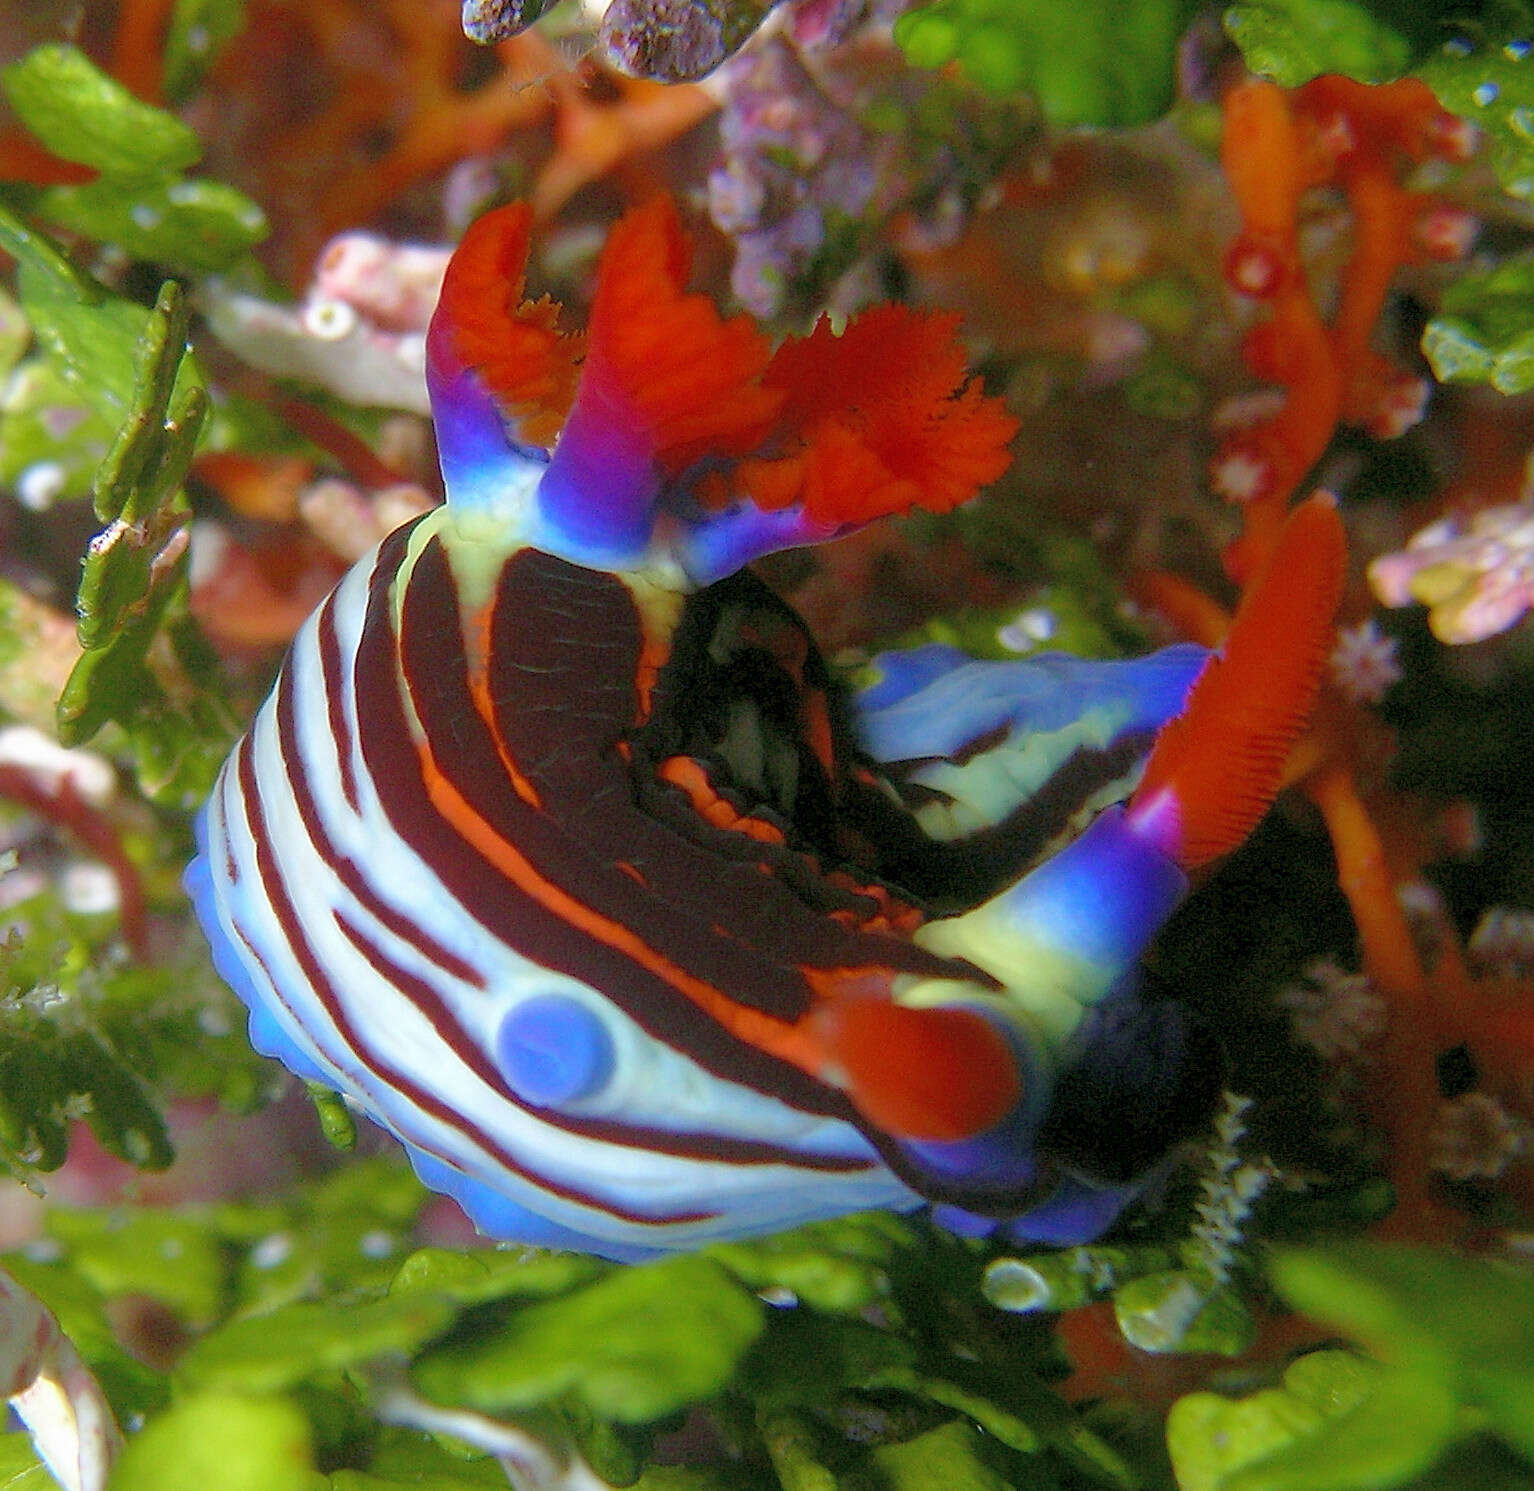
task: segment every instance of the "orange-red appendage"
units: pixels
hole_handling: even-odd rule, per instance
[[[1178,833],[1176,857],[1185,870],[1197,868],[1237,847],[1253,829],[1281,786],[1286,758],[1306,722],[1333,639],[1335,614],[1344,578],[1347,539],[1331,498],[1313,498],[1294,511],[1281,533],[1268,566],[1243,601],[1233,621],[1223,654],[1212,659],[1198,678],[1182,713],[1160,732],[1129,812],[1147,812],[1170,797],[1176,806]]]
[[[787,341],[773,357],[763,382],[781,393],[784,402],[777,454],[741,464],[741,484],[757,504],[770,510],[801,502],[810,518],[829,527],[859,523],[915,506],[946,512],[1004,473],[1017,423],[999,399],[984,395],[977,380],[966,378],[966,353],[957,338],[958,316],[891,305],[866,310],[837,337],[823,318],[807,337]]]
[[[556,325],[559,307],[546,297],[532,303],[522,300],[532,221],[531,209],[523,202],[489,212],[471,224],[448,266],[433,327],[441,326],[455,360],[477,372],[509,418],[518,424],[521,437],[534,444],[552,444],[573,401],[582,340],[559,331]]]
[[[597,289],[591,312],[586,376],[612,380],[613,392],[631,407],[650,440],[654,459],[665,470],[677,472],[702,456],[732,457],[755,448],[763,440],[782,402],[782,395],[759,382],[771,356],[769,342],[747,315],[723,319],[707,295],[683,292],[692,256],[672,199],[659,195],[625,214],[612,230],[601,259]]]
[[[981,1133],[997,1124],[1021,1099],[1022,1087],[1014,1055],[1004,1036],[978,1012],[957,1008],[912,1008],[882,998],[851,995],[827,1002],[812,1019],[830,1065],[857,1109],[877,1126],[900,1138],[922,1141],[958,1141]]]

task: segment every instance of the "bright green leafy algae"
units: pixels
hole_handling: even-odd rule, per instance
[[[985,1296],[999,1308],[1018,1313],[1041,1311],[1063,1312],[1105,1297],[1131,1280],[1166,1270],[1178,1260],[1175,1252],[1162,1246],[1126,1247],[1107,1245],[1087,1245],[1051,1252],[993,1259],[984,1273]]]
[[[303,1302],[233,1321],[199,1341],[183,1358],[177,1369],[177,1381],[194,1390],[225,1389],[264,1394],[290,1388],[312,1377],[387,1355],[413,1352],[446,1329],[455,1316],[451,1301],[417,1290],[365,1302],[347,1301]]]
[[[1168,1421],[1168,1440],[1183,1491],[1364,1491],[1400,1484],[1428,1468],[1444,1449],[1452,1426],[1453,1405],[1430,1386],[1396,1370],[1377,1368],[1356,1382],[1353,1363],[1345,1354],[1325,1354],[1322,1360],[1303,1358],[1285,1377],[1285,1385],[1234,1403],[1207,1393],[1180,1400]],[[1319,1402],[1293,1385],[1303,1365],[1328,1395]],[[1341,1376],[1350,1392],[1333,1386]]]
[[[948,1491],[1007,1491],[1014,1483],[995,1462],[996,1456],[981,1434],[969,1424],[955,1420],[908,1440],[880,1447],[868,1453],[866,1466],[856,1468],[840,1483],[848,1491],[919,1491],[940,1485]],[[1045,1491],[1052,1482],[1041,1477],[1031,1483]]]
[[[107,289],[77,265],[57,244],[0,203],[0,246],[18,261],[17,288],[20,302],[38,344],[72,388],[115,425],[131,408],[137,374],[137,346],[150,318],[145,308]]]
[[[513,1315],[488,1341],[478,1329],[464,1340],[448,1343],[427,1354],[415,1369],[418,1385],[431,1397],[491,1411],[534,1406],[571,1390],[597,1415],[629,1423],[654,1419],[723,1388],[762,1326],[761,1306],[718,1265],[699,1257],[684,1257],[609,1275],[565,1299],[532,1305]]]
[[[235,1107],[249,1107],[267,1082],[263,1067],[234,1026],[227,999],[204,960],[173,959],[156,968],[127,964],[113,947],[115,929],[110,920],[63,913],[54,895],[44,893],[10,907],[11,930],[0,950],[0,1164],[18,1178],[56,1168],[66,1157],[70,1121],[82,1117],[107,1151],[140,1168],[162,1169],[171,1159],[170,1143],[152,1083],[181,1093],[214,1096]],[[215,1014],[224,1033],[213,1034]]]
[[[25,315],[17,300],[0,287],[0,377],[8,374],[18,365],[31,339],[31,331]]]
[[[50,1214],[48,1235],[64,1249],[73,1271],[106,1299],[137,1294],[160,1301],[190,1326],[207,1328],[223,1313],[227,1303],[227,1264],[222,1245],[200,1216],[158,1209],[138,1208],[79,1210],[60,1208]]]
[[[82,184],[52,186],[35,195],[30,211],[59,227],[115,246],[131,256],[176,272],[199,273],[228,269],[267,234],[265,215],[251,199],[224,183],[188,178],[181,173],[203,153],[195,133],[173,114],[142,102],[73,47],[47,44],[0,72],[0,85],[25,124],[55,155],[99,171],[97,179]],[[208,19],[180,18],[172,34],[183,40],[199,35],[214,46],[210,23],[221,31],[234,19],[215,11]],[[178,59],[189,76],[190,55]]]
[[[380,1256],[379,1237],[408,1224],[426,1197],[398,1164],[373,1160],[298,1190],[289,1202],[59,1214],[50,1229],[48,1258],[11,1255],[4,1265],[55,1310],[123,1414],[152,1412],[162,1450],[193,1434],[214,1443],[185,1453],[200,1468],[219,1445],[237,1454],[248,1404],[300,1410],[316,1465],[329,1468],[334,1487],[438,1486],[449,1491],[491,1484],[481,1450],[380,1425],[376,1414],[485,1413],[559,1457],[577,1453],[609,1483],[675,1491],[877,1488],[896,1472],[914,1487],[933,1466],[974,1487],[1135,1486],[1135,1473],[1038,1378],[1041,1343],[987,1338],[986,1315],[973,1316],[965,1271],[940,1284],[934,1261],[960,1262],[971,1252],[914,1224],[857,1216],[771,1240],[771,1253],[803,1259],[877,1253],[882,1265],[873,1285],[889,1323],[797,1306],[767,1309],[720,1263],[695,1255],[627,1269],[588,1258],[521,1249],[469,1254],[426,1248],[399,1260]],[[234,1403],[229,1437],[198,1416],[163,1412],[167,1379],[123,1355],[108,1324],[115,1302],[148,1296],[198,1333],[170,1376],[176,1403]],[[735,1468],[647,1465],[655,1420],[700,1410],[735,1450]],[[966,1323],[979,1326],[983,1362],[943,1345]],[[400,1366],[412,1358],[415,1393],[402,1383]]]
[[[161,1115],[121,1059],[91,1031],[69,1031],[50,1021],[6,1011],[0,1041],[0,1149],[9,1159],[13,1173],[55,1170],[67,1157],[69,1121],[83,1116],[105,1146],[124,1160],[146,1169],[162,1169],[171,1162],[172,1151]]]
[[[1284,87],[1296,87],[1323,73],[1342,73],[1364,82],[1383,82],[1399,77],[1409,64],[1411,48],[1407,38],[1377,15],[1371,7],[1348,0],[1250,0],[1230,6],[1224,13],[1224,27],[1253,73],[1270,78]]]
[[[1486,137],[1490,160],[1502,189],[1512,197],[1526,201],[1534,197],[1534,59],[1529,52],[1534,26],[1525,12],[1515,25],[1488,33],[1479,28],[1453,37],[1418,69],[1445,108],[1474,124]]]
[[[234,734],[235,724],[213,690],[217,664],[187,612],[187,503],[182,488],[207,410],[207,396],[199,378],[184,374],[189,311],[174,281],[167,283],[141,331],[128,414],[95,477],[95,514],[109,525],[92,541],[83,569],[77,606],[79,641],[85,650],[63,690],[58,703],[58,732],[65,745],[87,742],[110,720],[124,727],[134,748],[141,784],[148,795],[191,805],[204,797]]]
[[[1223,26],[1251,71],[1287,87],[1296,87],[1323,73],[1340,73],[1365,83],[1388,82],[1415,70],[1437,66],[1440,53],[1452,67],[1472,52],[1466,36],[1481,36],[1506,26],[1510,38],[1527,18],[1523,0],[1474,8],[1451,0],[1239,0],[1223,9]]]
[[[93,490],[95,473],[114,435],[114,425],[68,381],[58,365],[43,356],[31,356],[10,374],[0,418],[0,482],[28,498],[39,509],[58,501],[89,497]]]
[[[993,94],[1031,93],[1045,119],[1056,126],[1145,124],[1164,113],[1172,102],[1176,43],[1194,8],[1184,0],[1155,0],[1129,7],[1103,0],[1065,7],[1042,0],[939,0],[907,12],[896,24],[896,39],[912,64],[932,68],[956,59],[975,82]]]
[[[1486,271],[1468,273],[1446,289],[1440,310],[1427,325],[1422,346],[1436,377],[1445,382],[1488,384],[1502,394],[1518,394],[1534,389],[1534,257],[1524,256],[1507,260]]]
[[[1444,1255],[1422,1247],[1393,1247],[1357,1242],[1325,1250],[1286,1250],[1276,1255],[1271,1269],[1276,1286],[1293,1306],[1314,1318],[1334,1323],[1379,1356],[1411,1375],[1423,1393],[1438,1392],[1482,1414],[1488,1427],[1525,1455],[1534,1458],[1534,1319],[1534,1278],[1513,1266]]]
[[[227,269],[267,235],[266,218],[248,197],[221,182],[179,178],[135,185],[129,193],[122,184],[105,178],[85,185],[53,187],[39,195],[34,210],[57,227],[116,245],[133,257],[178,272],[201,275]]]
[[[1151,1352],[1209,1353],[1236,1357],[1252,1347],[1256,1329],[1249,1309],[1237,1290],[1225,1285],[1212,1286],[1187,1271],[1177,1270],[1147,1275],[1124,1284],[1114,1294],[1115,1317],[1126,1340],[1139,1349]]]
[[[503,1491],[507,1484],[506,1473],[495,1460],[485,1456],[469,1460],[420,1434],[386,1430],[372,1451],[368,1467],[338,1469],[318,1483],[335,1491],[395,1491],[408,1487],[415,1491]]]
[[[288,1400],[210,1392],[181,1400],[131,1441],[112,1477],[113,1491],[241,1491],[302,1491],[322,1483],[309,1475],[312,1465],[309,1422],[298,1406]]]
[[[851,1313],[888,1300],[889,1284],[887,1272],[903,1252],[915,1244],[917,1235],[912,1222],[889,1213],[867,1213],[824,1223],[812,1224],[781,1235],[716,1244],[707,1250],[745,1284],[756,1291],[785,1290],[814,1309],[837,1313]]]
[[[210,1225],[236,1249],[231,1262],[233,1300],[240,1311],[258,1315],[293,1302],[339,1296],[382,1295],[399,1273],[409,1237],[428,1195],[409,1169],[394,1160],[374,1158],[353,1163],[286,1196],[281,1204],[224,1203],[209,1211]]]
[[[0,1433],[0,1487],[5,1491],[55,1491],[57,1484],[38,1458],[28,1435],[20,1432]]]
[[[1351,1242],[1322,1249],[1280,1249],[1270,1263],[1274,1284],[1288,1302],[1314,1320],[1335,1326],[1369,1350],[1370,1359],[1335,1350],[1302,1357],[1289,1368],[1281,1385],[1234,1402],[1206,1392],[1187,1396],[1173,1406],[1167,1436],[1182,1491],[1376,1491],[1414,1481],[1461,1441],[1487,1430],[1525,1457],[1534,1451],[1534,1278],[1507,1265],[1457,1258],[1424,1248]]]
[[[95,66],[84,53],[68,45],[44,45],[0,72],[0,85],[22,122],[55,155],[119,178],[152,177],[178,172],[195,163],[203,152],[195,132],[171,114],[140,101],[128,89]]]
[[[563,1294],[610,1270],[611,1266],[589,1255],[520,1250],[459,1252],[433,1247],[418,1250],[406,1259],[390,1284],[390,1294],[423,1293],[440,1294],[460,1306],[478,1305],[509,1298],[534,1299]]]
[[[1230,1400],[1211,1393],[1192,1394],[1177,1402],[1168,1421],[1168,1442],[1182,1491],[1216,1491],[1230,1476],[1319,1431],[1331,1416],[1347,1413],[1372,1394],[1379,1370],[1346,1352],[1322,1352],[1303,1358],[1286,1372],[1283,1386],[1267,1389],[1240,1400]]]

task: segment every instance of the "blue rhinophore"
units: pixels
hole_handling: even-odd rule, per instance
[[[622,400],[608,400],[602,384],[584,381],[538,489],[540,546],[577,562],[601,568],[622,568],[642,560],[651,542],[659,484],[650,438]]]

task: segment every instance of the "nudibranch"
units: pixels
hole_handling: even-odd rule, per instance
[[[1323,499],[1300,506],[1217,658],[1189,645],[1114,664],[1054,656],[987,664],[938,646],[883,657],[876,686],[849,699],[796,614],[743,566],[766,551],[835,538],[884,513],[954,507],[1004,471],[1014,421],[966,375],[954,318],[890,305],[771,349],[759,329],[684,288],[690,255],[673,205],[660,198],[626,214],[605,246],[586,337],[561,332],[552,302],[522,300],[531,215],[514,205],[476,221],[453,257],[427,340],[428,381],[448,502],[397,531],[355,566],[309,620],[203,811],[188,883],[221,972],[249,1007],[252,1042],[305,1078],[328,1085],[402,1141],[418,1173],[494,1237],[634,1259],[865,1208],[934,1206],[951,1225],[1068,1243],[1100,1235],[1207,1110],[1220,1077],[1208,1044],[1171,1003],[1136,992],[1136,963],[1199,867],[1240,843],[1272,800],[1327,649],[1344,560],[1340,520]]]

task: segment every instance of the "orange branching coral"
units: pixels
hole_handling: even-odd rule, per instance
[[[1474,131],[1440,108],[1430,90],[1416,79],[1375,87],[1325,75],[1290,93],[1262,80],[1243,81],[1225,96],[1222,162],[1242,215],[1242,230],[1226,256],[1225,275],[1233,290],[1266,303],[1269,316],[1250,333],[1244,351],[1251,370],[1286,390],[1278,414],[1231,434],[1215,457],[1211,474],[1216,491],[1246,507],[1245,531],[1226,559],[1238,580],[1258,566],[1298,485],[1324,450],[1340,421],[1365,426],[1379,436],[1398,435],[1422,416],[1426,386],[1372,351],[1370,339],[1394,276],[1403,265],[1429,258],[1456,258],[1468,248],[1474,225],[1469,216],[1401,185],[1402,166],[1434,156],[1462,160],[1474,146]],[[1307,190],[1335,183],[1346,195],[1352,222],[1352,247],[1331,319],[1323,318],[1305,274],[1299,247],[1300,209]]]
[[[121,0],[110,65],[113,75],[127,88],[146,102],[162,103],[164,34],[175,6],[173,0]]]
[[[203,106],[217,108],[253,137],[241,165],[255,174],[241,182],[293,236],[277,246],[286,272],[308,267],[320,245],[342,230],[372,223],[423,185],[437,183],[458,161],[513,153],[518,171],[530,171],[534,217],[551,217],[582,187],[612,173],[636,197],[655,189],[637,168],[624,181],[624,169],[689,129],[717,106],[703,89],[645,84],[614,77],[593,62],[572,65],[536,33],[525,33],[488,49],[473,47],[461,33],[458,0],[251,0],[248,27],[217,68]],[[277,96],[256,89],[273,76],[292,80]]]
[[[687,84],[664,84],[602,72],[591,73],[591,63],[576,71],[559,65],[548,71],[546,86],[554,104],[554,152],[538,171],[531,198],[536,216],[549,219],[581,188],[610,175],[637,177],[627,182],[634,196],[652,194],[661,184],[636,166],[643,156],[669,144],[714,112],[718,105],[710,91]]]
[[[1418,946],[1402,904],[1403,873],[1396,856],[1401,824],[1389,812],[1394,804],[1364,791],[1340,751],[1306,782],[1307,792],[1323,813],[1337,854],[1341,880],[1358,924],[1363,968],[1389,1010],[1384,1035],[1365,1074],[1367,1098],[1391,1141],[1390,1174],[1397,1193],[1397,1208],[1381,1227],[1387,1233],[1416,1237],[1443,1234],[1453,1226],[1430,1186],[1441,1101],[1434,1063],[1441,1053],[1463,1047],[1471,1054],[1481,1092],[1500,1098],[1527,1115],[1534,1092],[1534,987],[1527,978],[1498,973],[1478,977],[1471,971],[1455,930],[1442,918],[1432,929],[1431,948]],[[1534,1209],[1534,1174],[1510,1176],[1509,1196],[1529,1212]],[[1335,735],[1335,719],[1322,728]]]
[[[293,263],[308,266],[321,244],[343,229],[369,222],[414,184],[435,177],[459,159],[494,149],[514,130],[541,123],[551,111],[548,94],[531,84],[548,69],[548,54],[540,43],[517,39],[496,48],[497,71],[477,85],[464,83],[476,54],[459,32],[457,6],[447,0],[392,0],[368,7],[355,0],[314,0],[301,6],[288,0],[258,0],[241,43],[224,58],[214,77],[220,94],[240,97],[253,77],[308,76],[305,88],[292,90],[279,109],[263,99],[236,106],[238,114],[261,120],[269,137],[256,161],[263,178],[251,184],[276,218],[305,226],[291,247]]]
[[[1302,192],[1324,179],[1293,113],[1288,95],[1270,83],[1254,80],[1233,87],[1225,98],[1222,163],[1242,213],[1243,229],[1225,257],[1225,278],[1239,293],[1268,302],[1270,318],[1248,337],[1246,353],[1256,372],[1286,388],[1284,404],[1276,416],[1227,440],[1215,459],[1211,475],[1216,490],[1231,500],[1245,502],[1248,543],[1258,536],[1269,541],[1295,489],[1331,437],[1341,410],[1341,380],[1323,324],[1304,279],[1296,234]],[[1249,568],[1244,558],[1235,568]]]
[[[1251,370],[1285,390],[1278,412],[1227,437],[1212,466],[1215,489],[1243,506],[1243,532],[1226,554],[1227,570],[1245,582],[1271,552],[1294,492],[1342,423],[1360,424],[1381,438],[1399,434],[1420,416],[1427,388],[1372,350],[1370,338],[1396,272],[1409,262],[1458,256],[1467,249],[1475,225],[1469,215],[1403,187],[1404,167],[1430,157],[1464,159],[1474,147],[1474,130],[1443,111],[1427,88],[1413,79],[1373,88],[1338,77],[1320,77],[1292,93],[1253,79],[1227,93],[1222,161],[1242,216],[1242,228],[1225,259],[1225,277],[1234,290],[1265,303],[1268,317],[1251,332],[1243,350]],[[1389,1009],[1387,1026],[1367,1080],[1370,1105],[1386,1132],[1398,1202],[1386,1230],[1416,1236],[1442,1231],[1446,1218],[1431,1188],[1432,1133],[1440,1102],[1434,1060],[1443,1050],[1465,1043],[1496,1072],[1508,1063],[1492,1036],[1513,1019],[1515,1060],[1526,1074],[1534,1057],[1527,1026],[1469,982],[1451,932],[1435,965],[1425,964],[1400,901],[1399,888],[1421,865],[1417,817],[1380,779],[1379,757],[1391,749],[1382,725],[1334,688],[1288,766],[1325,821],[1336,854],[1339,882],[1355,917],[1364,972]],[[1301,204],[1306,191],[1325,183],[1341,188],[1350,212],[1353,237],[1331,316],[1322,317],[1298,247]],[[1184,585],[1159,576],[1142,591],[1203,641],[1216,643],[1224,629],[1219,609]]]

